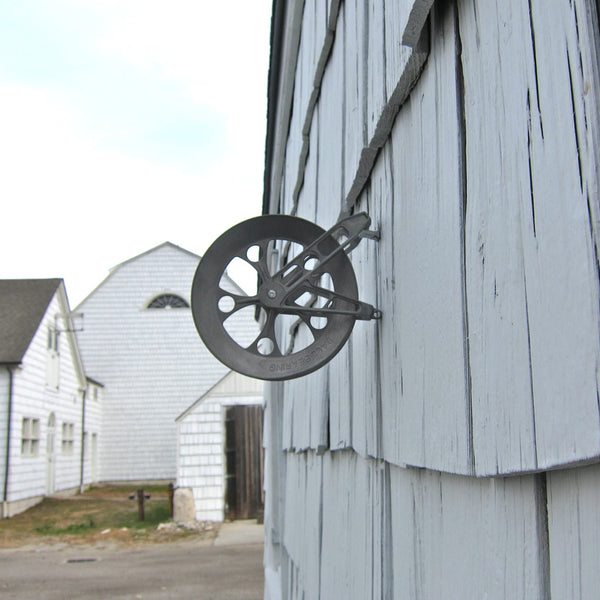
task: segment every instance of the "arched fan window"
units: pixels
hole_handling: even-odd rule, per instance
[[[162,309],[185,308],[189,308],[189,304],[185,300],[179,296],[174,294],[162,294],[154,299],[148,304],[147,308],[152,309]]]

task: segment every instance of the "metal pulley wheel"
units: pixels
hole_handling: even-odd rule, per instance
[[[362,218],[350,217],[326,232],[314,223],[292,216],[270,215],[253,218],[234,226],[219,237],[204,254],[194,276],[191,297],[194,322],[203,341],[216,358],[237,372],[263,380],[282,380],[303,376],[321,367],[340,351],[350,334],[356,319],[379,318],[380,314],[373,307],[358,300],[358,290],[353,268],[346,254],[365,236],[370,219],[361,212]],[[255,274],[256,290],[247,295],[233,285],[227,274],[227,268],[235,261],[241,262]],[[250,314],[257,319],[259,334],[244,338]]]

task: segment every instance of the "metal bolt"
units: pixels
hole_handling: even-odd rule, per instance
[[[267,296],[271,299],[272,299],[276,298],[277,294],[277,292],[273,289],[269,289],[267,292]]]

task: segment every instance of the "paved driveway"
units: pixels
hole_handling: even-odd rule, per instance
[[[0,552],[0,598],[48,600],[79,599],[83,600],[176,599],[213,600],[263,600],[263,571],[262,566],[263,546],[257,535],[243,531],[241,537],[225,528],[216,543],[185,541],[131,550],[86,547],[4,550]]]

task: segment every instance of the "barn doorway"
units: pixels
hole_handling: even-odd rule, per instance
[[[230,520],[241,519],[262,519],[264,508],[263,483],[263,462],[264,455],[262,444],[263,407],[255,405],[238,405],[225,408],[225,445],[226,467],[225,506],[225,518]]]

